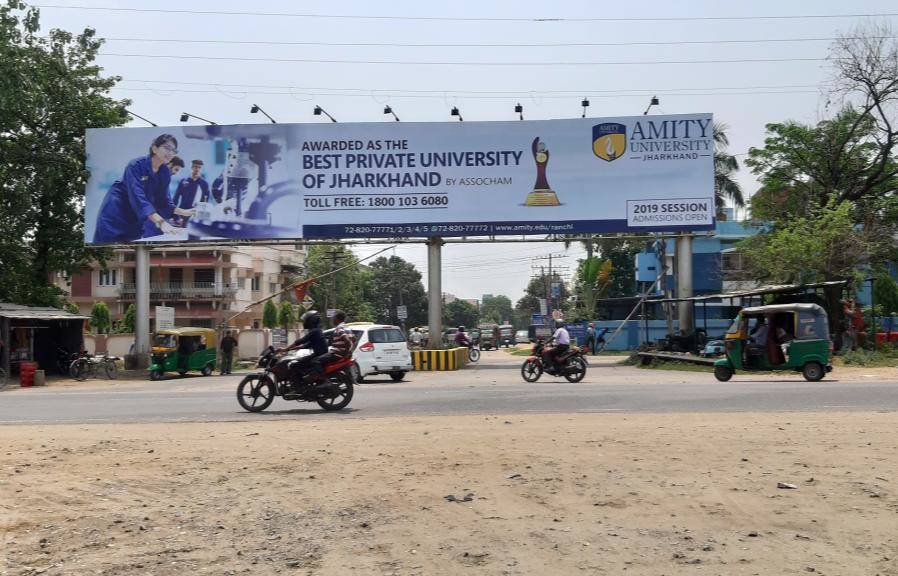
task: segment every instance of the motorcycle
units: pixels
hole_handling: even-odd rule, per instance
[[[544,340],[539,339],[534,345],[530,356],[526,359],[521,368],[521,373],[524,380],[528,382],[536,382],[544,373],[557,377],[563,377],[573,383],[580,382],[585,377],[587,368],[587,359],[583,356],[583,352],[578,346],[571,346],[568,351],[556,359],[555,366],[543,367],[543,354],[546,344]]]
[[[284,399],[305,402],[317,402],[324,410],[335,411],[347,407],[353,396],[352,358],[337,357],[323,366],[327,381],[322,383],[301,383],[297,389],[294,384],[290,368],[291,364],[312,353],[306,349],[293,350],[286,353],[279,353],[270,345],[258,360],[257,367],[263,370],[244,377],[237,387],[237,400],[241,407],[250,412],[261,412],[271,405],[275,396],[280,396]]]
[[[114,379],[117,374],[117,362],[121,361],[121,358],[114,356],[109,356],[107,351],[100,355],[90,355],[85,352],[82,352],[76,355],[69,368],[69,375],[73,378],[80,381],[86,380],[89,377],[96,377],[100,369],[107,379]]]
[[[469,360],[473,363],[478,361],[481,356],[481,352],[479,346],[479,342],[474,342],[472,341],[468,348],[469,348],[468,353]]]

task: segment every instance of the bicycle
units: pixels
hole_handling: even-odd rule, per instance
[[[112,357],[105,353],[101,356],[82,356],[74,360],[70,366],[69,373],[71,377],[77,380],[82,381],[91,376],[96,377],[98,370],[102,370],[107,379],[114,379],[117,373],[116,357]]]

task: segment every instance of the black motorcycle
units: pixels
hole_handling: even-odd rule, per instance
[[[353,397],[352,358],[337,357],[323,366],[327,381],[322,383],[306,382],[294,383],[291,364],[310,354],[310,350],[300,349],[280,354],[270,345],[259,359],[257,365],[262,371],[245,376],[237,388],[237,399],[242,408],[251,412],[261,412],[271,404],[275,396],[280,396],[284,399],[305,402],[317,402],[324,410],[335,411],[346,407]]]
[[[582,349],[571,345],[567,352],[555,359],[555,365],[548,366],[544,365],[543,353],[547,344],[543,339],[539,339],[534,344],[531,354],[524,362],[521,367],[521,373],[524,380],[528,382],[536,382],[543,373],[556,377],[563,377],[570,382],[575,383],[580,382],[585,377],[587,369],[587,362]]]

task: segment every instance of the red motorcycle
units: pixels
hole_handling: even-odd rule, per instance
[[[581,349],[576,346],[570,346],[569,350],[556,359],[555,366],[544,366],[543,355],[546,345],[544,339],[539,339],[534,345],[530,356],[526,359],[521,368],[521,373],[524,380],[528,382],[536,382],[543,373],[557,377],[563,377],[573,383],[580,382],[586,376],[587,362]]]
[[[259,359],[258,365],[263,371],[247,375],[237,386],[237,399],[242,408],[251,412],[261,412],[271,404],[275,396],[280,396],[286,400],[292,400],[304,402],[316,402],[324,409],[330,411],[340,410],[349,404],[353,395],[352,358],[337,357],[323,366],[327,380],[323,382],[302,382],[296,388],[291,373],[291,364],[312,353],[306,349],[298,349],[282,354],[277,353],[270,345]]]

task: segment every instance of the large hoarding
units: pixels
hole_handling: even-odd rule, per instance
[[[208,126],[88,130],[87,136],[89,180],[86,192],[86,242],[93,243],[235,239],[464,236],[712,230],[714,224],[712,115],[706,114],[505,122],[308,124]]]

